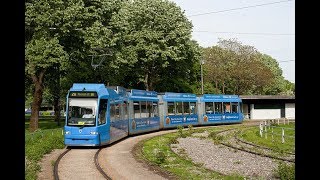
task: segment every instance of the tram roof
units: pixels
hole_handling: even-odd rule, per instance
[[[295,99],[295,97],[293,94],[292,96],[286,95],[240,95],[240,98],[243,99],[249,99],[247,100],[252,99],[273,99],[277,100],[286,99]]]
[[[195,94],[189,93],[177,93],[169,92],[165,92],[163,99],[163,100],[168,101],[185,101],[196,102],[197,100],[197,96]]]
[[[201,96],[200,99],[202,102],[241,102],[241,100],[238,95],[232,95],[216,94],[204,94],[202,98]]]
[[[149,91],[143,90],[131,89],[131,90],[129,94],[129,99],[131,100],[142,101],[146,101],[150,100],[154,101],[158,101],[157,94],[157,92],[155,91]]]
[[[109,95],[110,93],[109,88],[108,90],[104,84],[90,83],[74,83],[72,87],[71,86],[70,91],[79,92],[97,92],[99,96]],[[113,89],[112,91],[114,91]]]

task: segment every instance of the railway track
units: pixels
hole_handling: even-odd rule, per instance
[[[94,179],[104,179],[111,180],[111,179],[104,171],[101,167],[98,161],[98,158],[99,154],[103,148],[101,148],[97,150],[93,149],[67,149],[62,153],[60,154],[55,163],[53,172],[55,180],[68,179],[79,179],[79,177],[85,177],[83,176],[91,177]],[[82,160],[82,164],[80,161],[80,165],[81,169],[78,172],[80,171],[82,172],[77,174],[77,171],[72,171],[73,170],[72,167],[76,166],[76,163],[69,163],[75,161],[73,157],[77,157],[77,154],[81,154]],[[59,171],[59,165],[61,166],[65,166],[63,169],[65,170],[61,171],[63,172]],[[61,163],[66,158],[65,162],[70,162],[65,164]],[[59,177],[59,172],[63,174],[63,179],[60,175]],[[70,169],[65,171],[66,167],[66,166],[70,166],[66,169]],[[83,161],[83,157],[85,157],[85,161]],[[87,167],[88,168],[90,169],[86,171]],[[83,163],[86,166],[82,166]],[[88,151],[87,153],[84,151]],[[89,162],[87,161],[91,161],[91,163]],[[65,157],[68,156],[70,157]],[[90,167],[91,164],[91,169]]]
[[[102,168],[99,163],[98,160],[99,153],[101,152],[102,148],[98,149],[68,149],[61,154],[57,159],[54,165],[54,180],[65,179],[77,179],[85,177],[83,176],[91,177],[94,179],[111,179]],[[264,153],[260,153],[247,147],[254,147],[257,149],[262,149],[265,151],[271,151],[271,149],[269,148],[250,143],[238,138],[239,131],[236,131],[242,129],[250,128],[258,125],[255,123],[247,123],[249,124],[244,124],[240,127],[232,128],[217,132],[217,134],[225,136],[234,132],[228,141],[222,141],[219,143],[230,148],[235,149],[253,154],[260,156],[267,157],[273,159],[295,163],[295,160],[275,156]],[[74,169],[68,172],[64,172],[66,168],[72,167],[84,158],[88,158],[86,163],[81,163],[84,165],[77,167],[81,169],[77,171]],[[85,175],[82,168],[86,168],[86,166],[91,166],[91,170],[88,172],[95,172],[94,175],[86,173]],[[76,157],[74,161],[70,160],[65,160],[72,157],[71,156]],[[79,153],[78,156],[71,154],[73,153]],[[231,139],[234,143],[227,142]],[[80,151],[88,151],[88,153],[84,153]],[[71,157],[65,157],[69,156]]]
[[[295,159],[294,158],[295,154],[294,153],[286,152],[283,154],[287,154],[286,158],[282,157],[277,157],[279,156],[272,155],[273,150],[270,148],[251,143],[245,141],[240,139],[237,137],[239,133],[240,132],[236,133],[226,142],[221,142],[219,143],[230,148],[242,151],[261,156],[288,162],[295,163]],[[217,132],[217,134],[226,133],[232,133],[235,131],[241,129],[239,128],[231,128],[233,129],[229,129]],[[244,129],[249,128],[251,128],[256,125],[249,125],[246,127],[244,127]],[[254,149],[256,150],[251,150]]]

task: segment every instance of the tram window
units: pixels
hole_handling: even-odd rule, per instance
[[[120,104],[115,104],[115,120],[120,120]]]
[[[196,114],[196,109],[197,111],[196,106],[196,102],[190,102],[190,114]]]
[[[182,115],[182,102],[175,102],[176,108],[176,115]]]
[[[215,112],[213,113],[217,114],[221,114],[222,112],[222,102],[214,102]]]
[[[123,104],[122,102],[123,112],[122,110],[123,114],[122,118],[127,119],[128,119],[128,110],[127,109],[128,105],[126,101],[125,100]]]
[[[174,102],[167,102],[168,110],[168,115],[175,115],[175,109]]]
[[[234,113],[238,113],[238,103],[231,103],[231,112]]]
[[[190,115],[190,106],[189,102],[182,102],[183,104],[183,114],[186,115]]]
[[[121,120],[125,119],[125,109],[126,107],[124,102],[123,102],[119,104],[120,110],[120,118]]]
[[[107,123],[106,122],[106,116],[107,104],[108,100],[106,99],[101,99],[99,105],[99,110],[98,123],[99,125]]]
[[[226,113],[230,113],[231,111],[230,102],[224,102],[223,104],[225,114]]]
[[[153,102],[152,107],[153,116],[151,117],[158,117],[158,103],[157,102]]]
[[[212,105],[215,103],[211,102],[205,102],[205,110],[206,114],[213,114],[214,110],[214,106]]]
[[[147,103],[148,102],[144,101],[139,102],[141,103],[141,118],[145,118],[148,117],[147,104]]]
[[[139,101],[135,101],[133,102],[134,106],[134,118],[136,119],[137,118],[141,118],[140,111],[140,102]]]
[[[116,119],[116,115],[115,106],[116,105],[112,104],[110,106],[110,118],[111,122],[114,122]]]
[[[153,116],[152,109],[152,102],[149,102],[148,100],[147,105],[147,117],[153,117],[152,114]]]

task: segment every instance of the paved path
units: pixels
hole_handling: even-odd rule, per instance
[[[73,149],[65,155],[61,160],[59,164],[58,170],[59,174],[59,179],[64,180],[105,180],[105,179],[95,166],[94,161],[94,156],[97,151],[97,149]]]
[[[137,180],[146,179],[157,180],[161,180],[165,179],[165,178],[148,169],[144,164],[139,162],[135,160],[131,152],[134,146],[140,141],[147,138],[176,131],[177,130],[171,130],[167,131],[162,131],[154,133],[130,137],[118,143],[111,146],[106,147],[100,152],[99,159],[99,163],[104,171],[114,180]]]

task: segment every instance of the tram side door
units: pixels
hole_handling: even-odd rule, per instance
[[[108,108],[109,108],[108,104],[108,100],[106,99],[101,99],[99,104],[98,119],[98,127],[97,127],[99,134],[100,140],[100,144],[106,143],[109,139],[110,138],[108,134],[109,130],[107,123]]]

